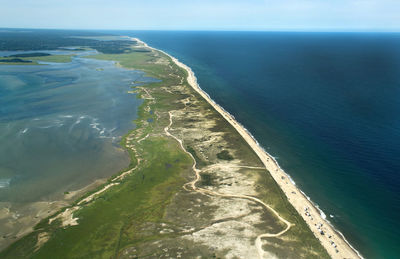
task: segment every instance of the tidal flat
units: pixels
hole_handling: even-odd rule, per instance
[[[4,247],[32,230],[33,226],[41,220],[69,204],[84,193],[102,184],[112,175],[127,167],[130,162],[129,154],[118,145],[122,136],[135,127],[131,121],[137,117],[137,110],[142,101],[129,92],[132,82],[139,80],[145,82],[153,80],[145,77],[143,72],[129,70],[116,67],[114,62],[83,58],[83,56],[96,54],[95,50],[74,51],[68,50],[52,50],[44,52],[52,55],[36,57],[22,57],[27,55],[32,56],[32,51],[0,51],[0,56],[18,56],[25,59],[39,59],[42,66],[4,64],[0,66],[0,140],[1,144],[0,149],[0,249]],[[55,60],[60,57],[68,57],[67,59]]]

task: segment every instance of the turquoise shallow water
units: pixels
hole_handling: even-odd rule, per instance
[[[399,118],[400,106],[400,34],[358,33],[279,33],[257,32],[167,32],[147,31],[130,32],[122,31],[117,34],[138,37],[152,46],[168,52],[190,66],[195,72],[201,87],[249,130],[266,150],[276,157],[281,166],[290,174],[300,188],[326,213],[328,218],[365,257],[372,258],[397,258],[400,253],[400,224],[398,220],[400,212],[400,122]]]
[[[89,53],[81,53],[69,63],[40,66],[0,66],[0,202],[16,202],[21,203],[48,200],[61,196],[63,192],[78,189],[90,183],[95,179],[106,177],[114,174],[128,165],[129,157],[118,145],[121,136],[134,127],[132,120],[136,118],[137,108],[142,102],[133,95],[127,93],[135,80],[147,81],[142,72],[118,68],[111,62],[86,59],[80,57]],[[11,54],[11,52],[1,52],[0,56]],[[57,54],[64,53],[58,50]]]

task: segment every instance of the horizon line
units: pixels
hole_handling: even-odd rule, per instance
[[[364,29],[349,29],[347,30],[331,28],[333,29],[298,29],[294,28],[282,29],[228,29],[148,29],[144,28],[138,29],[103,29],[99,28],[95,29],[91,28],[64,28],[26,27],[0,27],[0,33],[2,29],[3,30],[27,30],[25,29],[34,30],[48,30],[81,31],[145,31],[184,32],[292,32],[329,33],[400,33],[400,29],[398,30],[386,30]]]

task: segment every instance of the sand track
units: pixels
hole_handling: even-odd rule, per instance
[[[246,195],[237,195],[233,194],[221,193],[209,190],[202,188],[196,186],[196,184],[201,178],[200,174],[201,170],[196,167],[197,163],[195,158],[191,153],[187,151],[183,144],[183,141],[175,136],[169,132],[173,122],[173,115],[171,111],[169,111],[169,125],[164,128],[165,134],[168,136],[173,138],[179,143],[182,150],[186,153],[192,158],[193,162],[192,168],[195,173],[195,179],[192,181],[187,183],[182,187],[189,192],[190,190],[187,186],[189,185],[193,191],[203,194],[228,198],[237,198],[250,200],[262,205],[262,207],[272,212],[278,219],[286,224],[286,228],[278,233],[265,233],[258,236],[255,241],[255,245],[260,259],[264,258],[264,254],[265,252],[262,248],[262,243],[261,239],[269,237],[277,237],[282,235],[288,231],[293,224],[288,221],[279,215],[279,213],[271,207],[259,199],[258,198]],[[263,169],[265,168],[246,166],[238,166],[240,167],[249,168]]]

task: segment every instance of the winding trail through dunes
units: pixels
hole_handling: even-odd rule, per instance
[[[142,41],[136,38],[130,38],[140,45],[153,51],[162,53],[169,57],[177,66],[183,69],[188,73],[186,79],[189,86],[193,89],[211,105],[227,122],[231,124],[249,145],[258,156],[278,185],[286,196],[288,200],[307,224],[314,235],[326,249],[331,258],[336,258],[340,259],[347,258],[363,258],[361,254],[347,241],[343,234],[336,230],[325,217],[319,209],[291,180],[288,174],[280,167],[275,159],[262,148],[254,137],[230,114],[215,102],[207,93],[202,90],[197,82],[197,78],[191,68],[184,64],[174,57],[163,51],[151,47]],[[195,182],[187,184],[194,185]],[[182,79],[181,82],[183,83],[186,81]]]
[[[187,187],[189,185],[191,189],[199,193],[228,198],[237,198],[250,200],[255,202],[261,205],[268,210],[274,213],[277,218],[286,224],[286,228],[278,233],[265,233],[258,236],[255,241],[255,245],[260,259],[264,258],[264,251],[262,248],[262,244],[261,239],[268,237],[277,237],[287,232],[293,224],[288,221],[279,215],[279,213],[268,205],[259,199],[251,196],[244,195],[240,195],[228,194],[220,193],[205,189],[197,187],[196,184],[200,179],[201,170],[196,168],[197,163],[193,155],[185,149],[182,140],[173,135],[169,131],[173,122],[172,117],[173,119],[173,114],[169,110],[169,121],[170,119],[169,125],[164,128],[165,134],[175,139],[180,145],[183,151],[186,153],[192,158],[193,162],[192,168],[195,173],[196,178],[192,181],[187,183],[183,186],[185,190],[190,191]],[[253,168],[262,169],[259,167],[249,167],[247,168]],[[247,167],[246,165],[242,167]]]

